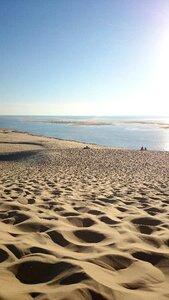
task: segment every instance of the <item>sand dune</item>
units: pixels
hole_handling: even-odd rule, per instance
[[[64,141],[51,138],[39,137],[14,131],[0,130],[0,225],[1,229],[0,262],[0,300],[7,300],[57,300],[165,300],[169,299],[169,187],[169,152],[133,151],[107,148],[89,144],[89,149],[84,149],[86,144]]]

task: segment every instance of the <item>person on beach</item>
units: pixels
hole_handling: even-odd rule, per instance
[[[147,151],[147,150],[146,146],[144,149],[143,145],[140,149],[140,151]]]

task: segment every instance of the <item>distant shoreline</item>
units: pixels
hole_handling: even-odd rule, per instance
[[[41,145],[41,140],[46,143],[49,140],[47,139],[52,140],[57,143],[57,141],[64,145],[64,143],[69,144],[70,144],[70,148],[71,147],[76,145],[82,147],[88,146],[90,148],[104,149],[115,150],[130,151],[134,152],[135,151],[140,151],[140,149],[132,149],[123,147],[109,146],[93,143],[82,142],[77,140],[69,140],[61,138],[46,136],[47,135],[34,134],[29,132],[9,129],[4,128],[0,128],[0,135],[2,134],[6,134],[13,133],[17,135],[17,140],[18,138],[18,133],[19,134],[23,135],[19,137],[20,139],[15,142],[10,142],[10,143],[14,148],[15,144],[19,146],[29,146],[31,151],[41,150],[43,149],[37,149],[42,147],[43,143]],[[24,141],[26,137],[34,138],[34,142],[26,142]],[[169,152],[166,150],[150,150],[147,152]],[[2,144],[6,145],[5,148],[8,144],[9,143],[5,141],[3,143],[0,138],[0,149]],[[20,151],[11,151],[7,154],[11,153],[20,152]],[[36,148],[34,150],[34,147],[38,147]],[[21,150],[24,152],[26,151]],[[33,145],[33,149],[32,148]]]
[[[29,147],[32,152],[36,146],[37,149],[42,147],[44,143],[48,142],[48,140],[51,141],[53,140],[55,143],[59,142],[61,146],[62,145],[70,145],[70,149],[71,148],[73,144],[74,148],[76,145],[82,147],[89,146],[100,149],[112,149],[129,150],[131,149],[115,147],[100,145],[95,143],[91,143],[83,142],[75,140],[70,140],[54,137],[52,137],[44,135],[30,133],[30,132],[15,130],[3,128],[0,128],[0,136],[1,138],[1,134],[5,134],[7,135],[13,132],[16,136],[16,140],[17,139],[15,142],[11,141],[9,142],[14,148],[15,144],[19,146],[20,147],[24,145],[24,147]],[[3,143],[7,148],[8,142],[4,141],[3,142],[0,137],[0,148]],[[27,137],[33,138],[33,143],[32,140],[28,141],[27,142]],[[26,138],[26,143],[25,141]]]
[[[22,121],[33,122],[40,122],[47,123],[62,124],[76,126],[108,126],[127,125],[131,125],[144,126],[161,128],[165,129],[169,129],[169,123],[163,122],[154,121],[150,120],[126,120],[128,119],[120,120],[103,120],[99,120],[99,118],[95,118],[91,119],[90,118],[86,120],[80,119],[79,120],[72,118],[55,118],[49,119],[37,118],[27,117],[23,117]]]

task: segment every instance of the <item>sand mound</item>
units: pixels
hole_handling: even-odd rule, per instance
[[[92,145],[86,150],[84,144],[64,141],[9,131],[0,130],[0,223],[1,227],[0,264],[1,275],[0,280],[0,300],[29,300],[33,299],[42,300],[146,300],[169,300],[169,238],[168,234],[169,198],[169,152],[146,152],[111,149]]]

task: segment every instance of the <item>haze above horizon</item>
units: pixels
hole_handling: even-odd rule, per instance
[[[58,1],[52,0],[48,1],[42,0],[0,0],[0,83],[0,115],[92,115],[96,116],[113,115],[166,115],[169,98],[169,87],[168,82],[169,72],[169,0],[121,0],[117,1],[107,0],[66,0]]]

